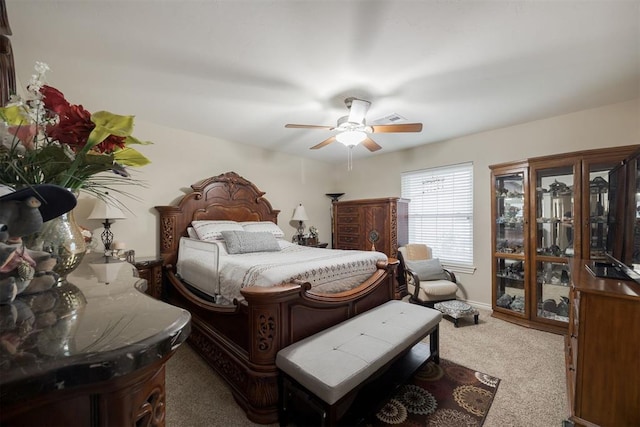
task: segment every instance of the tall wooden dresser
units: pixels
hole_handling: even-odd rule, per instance
[[[577,426],[640,426],[640,285],[632,281],[596,278],[585,269],[585,260],[574,258],[571,262],[572,282],[570,292],[571,305],[569,331],[566,337],[566,360],[567,386],[571,419]]]
[[[334,214],[334,241],[336,249],[376,250],[384,253],[391,258],[397,258],[398,247],[408,243],[408,207],[409,199],[395,198],[382,198],[333,202]]]

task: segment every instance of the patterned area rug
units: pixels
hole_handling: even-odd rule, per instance
[[[487,413],[492,403],[500,381],[498,378],[461,366],[441,358],[439,365],[429,362],[414,374],[413,378],[405,385],[401,387],[376,415],[372,426],[384,426],[388,425],[401,426],[475,427],[483,424]]]

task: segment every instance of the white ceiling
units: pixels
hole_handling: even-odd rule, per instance
[[[140,119],[240,143],[333,162],[345,162],[347,149],[338,142],[316,151],[308,148],[333,134],[327,130],[284,129],[286,123],[332,125],[347,112],[343,99],[353,95],[373,102],[367,117],[370,122],[393,113],[425,125],[421,133],[372,135],[383,148],[373,155],[360,145],[353,152],[355,159],[636,98],[640,95],[640,1],[447,1],[207,0],[6,0],[18,77],[24,85],[28,80],[36,60],[50,64],[49,83],[62,91],[72,103],[82,104],[91,111],[104,109],[121,114],[134,114]]]

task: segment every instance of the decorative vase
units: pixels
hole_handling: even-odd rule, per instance
[[[72,210],[60,216],[45,222],[39,232],[25,238],[25,245],[32,250],[37,250],[47,252],[57,259],[57,263],[52,270],[59,275],[58,285],[65,283],[67,275],[78,267],[88,249],[81,228],[77,223]]]

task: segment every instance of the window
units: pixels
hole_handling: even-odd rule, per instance
[[[456,165],[406,172],[401,174],[401,193],[403,198],[410,199],[409,208],[409,243],[424,243],[432,248],[434,257],[440,258],[442,262],[450,265],[471,266],[473,262],[473,163],[466,163]]]

